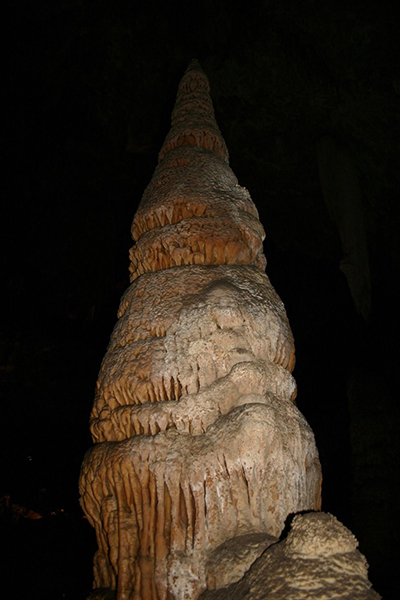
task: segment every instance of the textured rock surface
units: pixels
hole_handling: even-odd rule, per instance
[[[181,430],[200,433],[221,414],[226,414],[234,405],[242,404],[249,392],[261,396],[267,392],[288,400],[294,399],[297,387],[290,372],[294,365],[294,349],[293,340],[283,307],[265,274],[253,267],[208,267],[193,266],[177,268],[141,276],[127,291],[121,302],[119,321],[115,329],[99,375],[98,389],[92,413],[91,428],[95,441],[116,441],[137,434],[152,433],[174,426]]]
[[[210,590],[223,588],[233,581],[239,581],[257,558],[270,546],[279,540],[275,537],[264,534],[246,534],[248,535],[238,536],[229,540],[210,553],[206,566],[207,576],[207,586]]]
[[[266,262],[262,250],[263,230],[248,192],[240,186],[228,165],[228,153],[214,118],[207,79],[196,62],[192,62],[180,84],[170,132],[160,153],[160,162],[133,221],[132,231],[136,244],[131,251],[131,284],[121,301],[119,318],[101,367],[91,419],[91,429],[95,446],[86,454],[81,475],[81,503],[96,532],[99,549],[95,557],[94,587],[115,589],[118,600],[193,599],[207,589],[235,582],[271,541],[280,535],[288,514],[320,508],[321,471],[313,433],[293,402],[297,389],[291,373],[294,366],[294,343],[284,308],[264,272]],[[234,555],[236,568],[224,569]],[[242,539],[240,553],[233,538]],[[220,566],[214,563],[220,553]]]
[[[267,549],[239,582],[223,589],[205,592],[200,596],[201,600],[260,600],[264,599],[285,600],[305,600],[309,599],[322,600],[344,599],[351,600],[377,600],[381,597],[372,589],[367,574],[368,565],[364,557],[357,549],[358,543],[354,535],[333,516],[325,513],[311,513],[304,515],[297,515],[293,520],[291,530],[285,540]],[[216,563],[219,557],[215,556]]]

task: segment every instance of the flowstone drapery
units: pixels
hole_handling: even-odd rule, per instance
[[[104,597],[106,590],[115,590],[117,600],[188,600],[238,581],[261,554],[279,538],[288,514],[320,509],[321,470],[313,433],[294,403],[296,385],[291,373],[294,366],[294,341],[284,308],[264,271],[266,264],[262,245],[264,231],[248,191],[239,185],[228,163],[228,152],[215,120],[207,78],[196,61],[191,62],[180,84],[170,130],[160,153],[158,165],[133,220],[132,234],[136,243],[130,251],[132,284],[122,298],[116,325],[100,371],[91,419],[91,431],[95,445],[84,457],[80,485],[82,507],[96,531],[98,548],[94,561],[94,587],[99,589],[97,597]]]

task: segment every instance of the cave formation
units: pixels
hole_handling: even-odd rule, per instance
[[[321,469],[313,432],[295,404],[296,384],[291,373],[295,365],[294,341],[284,307],[265,273],[266,262],[263,252],[264,231],[248,191],[240,186],[229,165],[229,154],[214,117],[207,78],[196,61],[191,62],[179,86],[171,127],[159,155],[159,162],[133,220],[132,233],[135,244],[130,252],[131,285],[122,298],[116,324],[100,370],[90,424],[94,445],[85,456],[80,479],[81,504],[96,533],[98,546],[94,561],[94,597],[103,598],[113,589],[118,600],[187,600],[197,598],[323,598],[328,588],[339,597],[378,599],[367,580],[367,567],[353,535],[332,516],[317,512],[296,516],[287,539],[279,542],[288,515],[321,509]],[[300,584],[296,573],[304,574]]]

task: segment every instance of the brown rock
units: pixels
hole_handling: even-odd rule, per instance
[[[265,274],[253,267],[193,267],[179,268],[143,275],[128,289],[121,302],[120,319],[114,331],[100,372],[96,397],[92,413],[91,426],[95,441],[124,439],[132,435],[150,432],[151,415],[179,414],[191,402],[199,408],[209,405],[223,415],[234,406],[243,403],[243,396],[250,392],[260,394],[269,392],[287,400],[295,399],[296,385],[290,372],[294,365],[294,342],[283,306]],[[127,430],[127,413],[141,421],[141,425]],[[229,384],[229,403],[223,394],[215,399],[217,387],[220,391]],[[189,399],[200,392],[210,400]],[[238,369],[233,367],[246,362],[246,368]],[[190,421],[195,421],[189,410],[186,415]],[[109,427],[110,418],[115,421],[113,427]],[[160,424],[158,430],[166,428]]]
[[[168,589],[175,598],[195,598],[206,586],[206,564],[210,552],[227,540],[246,533],[265,533],[279,538],[287,515],[319,505],[320,470],[312,432],[294,405],[271,396],[262,403],[249,403],[235,408],[220,418],[201,435],[193,435],[173,428],[155,435],[137,436],[122,442],[97,444],[87,455],[82,470],[81,482],[84,508],[98,532],[99,549],[96,558],[96,584],[100,587],[113,586],[117,574],[120,597],[128,597],[134,586],[142,586],[135,591],[145,597],[147,592],[140,583],[144,570],[157,589],[157,597],[164,598]]]
[[[229,584],[240,580],[255,561],[267,548],[279,541],[278,538],[265,534],[256,533],[252,534],[247,534],[230,539],[225,542],[210,553],[206,564],[207,580],[207,586],[209,590],[219,589],[229,585]]]
[[[236,177],[228,164],[215,154],[198,147],[179,147],[169,152],[158,165],[151,180],[144,193],[132,224],[132,237],[137,240],[144,233],[154,228],[177,223],[183,219],[194,217],[218,217],[222,216],[237,219],[246,212],[258,220],[258,212],[246,188],[240,186]],[[259,222],[254,225],[263,232],[262,226]]]
[[[264,237],[262,228],[259,222],[250,214],[243,212],[239,219],[235,220],[232,216],[226,216],[226,211],[221,211],[221,216],[209,217],[205,216],[186,218],[173,225],[166,225],[161,228],[153,229],[143,234],[130,252],[131,266],[131,282],[144,273],[166,269],[176,266],[191,265],[222,265],[227,264],[254,265],[260,268],[265,268],[266,262],[263,253],[262,241]]]
[[[91,419],[91,429],[95,445],[84,458],[80,484],[82,507],[96,531],[98,547],[94,562],[94,585],[101,597],[105,589],[116,590],[116,600],[192,600],[208,588],[224,586],[238,580],[271,541],[279,537],[288,514],[320,507],[321,471],[313,433],[293,402],[297,388],[291,373],[294,366],[294,341],[283,305],[264,272],[266,261],[261,249],[264,232],[248,192],[239,185],[229,166],[227,149],[215,121],[206,77],[196,62],[190,65],[180,85],[170,131],[160,153],[160,161],[131,226],[136,245],[131,251],[132,284],[121,300],[119,318],[101,367]]]
[[[239,582],[215,591],[207,591],[200,596],[200,600],[360,600],[379,600],[380,596],[372,588],[367,576],[368,566],[363,555],[357,550],[358,542],[352,533],[333,516],[325,513],[310,513],[305,515],[299,515],[294,518],[290,532],[285,540],[268,548]],[[216,555],[214,561],[219,562]]]
[[[159,162],[174,148],[182,146],[197,146],[213,152],[228,163],[229,157],[228,151],[216,122],[210,93],[210,88],[208,80],[197,60],[192,60],[187,69],[179,85],[177,97],[171,120],[171,129],[167,136],[159,155]]]

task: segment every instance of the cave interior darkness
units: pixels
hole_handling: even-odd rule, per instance
[[[168,131],[177,85],[189,61],[196,56],[209,77],[216,117],[230,153],[231,166],[241,185],[248,187],[266,231],[267,273],[285,305],[296,341],[298,406],[314,430],[323,469],[323,511],[331,512],[355,533],[370,565],[370,578],[376,590],[386,598],[393,597],[399,554],[399,516],[395,502],[399,496],[398,295],[400,255],[399,234],[399,97],[400,89],[398,23],[394,2],[321,1],[189,2],[182,3],[72,0],[8,3],[9,30],[14,40],[8,47],[5,186],[3,197],[9,215],[3,220],[3,318],[1,334],[2,425],[1,530],[6,537],[4,561],[16,598],[84,600],[90,588],[95,535],[79,508],[77,483],[82,457],[91,444],[88,423],[97,373],[114,325],[120,297],[128,285],[128,256],[131,219],[156,166],[157,154]]]

